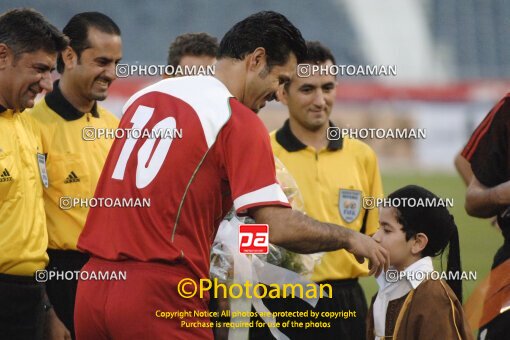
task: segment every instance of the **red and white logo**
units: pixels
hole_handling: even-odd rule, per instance
[[[269,250],[269,226],[266,224],[244,224],[240,225],[239,234],[239,249],[240,253],[249,254],[267,254]]]

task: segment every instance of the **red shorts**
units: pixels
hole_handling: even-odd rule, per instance
[[[208,311],[208,295],[202,299],[198,296],[191,298],[182,298],[177,291],[178,283],[185,278],[192,278],[199,286],[199,279],[191,275],[189,270],[182,264],[171,265],[130,261],[121,261],[117,262],[91,258],[81,271],[88,273],[89,280],[79,280],[77,291],[75,309],[75,322],[76,338],[80,340],[123,339],[181,339],[185,340],[202,339],[213,339],[212,328],[196,326],[211,322],[209,318],[198,317],[194,316],[194,311],[201,312]],[[126,280],[91,280],[92,273],[100,273],[125,272]],[[163,312],[178,312],[188,312],[180,316],[162,318]]]

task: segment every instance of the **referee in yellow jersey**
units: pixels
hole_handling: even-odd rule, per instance
[[[5,339],[42,339],[45,323],[52,327],[49,331],[54,331],[59,324],[63,340],[65,331],[52,310],[45,293],[43,284],[35,280],[36,271],[45,269],[48,259],[46,251],[48,241],[43,199],[43,187],[47,182],[43,147],[38,129],[24,110],[33,107],[36,95],[42,91],[52,91],[51,71],[54,67],[58,52],[65,48],[67,44],[66,38],[38,12],[26,9],[14,9],[0,15],[0,338]]]
[[[328,140],[327,129],[334,126],[329,120],[336,94],[336,76],[324,74],[308,74],[304,77],[294,76],[289,83],[285,85],[280,99],[289,109],[289,118],[280,129],[271,133],[270,137],[274,153],[284,164],[295,179],[304,199],[305,211],[309,216],[322,222],[335,223],[368,235],[374,234],[378,227],[378,209],[368,210],[363,209],[362,200],[364,196],[383,197],[383,192],[377,158],[373,150],[365,143],[355,139],[341,138],[333,133]],[[333,298],[320,300],[315,311],[353,311],[348,319],[326,319],[322,321],[331,322],[331,328],[314,328],[293,330],[292,339],[309,339],[313,335],[321,336],[320,340],[329,339],[364,339],[367,308],[366,299],[357,278],[368,274],[367,263],[359,264],[353,255],[344,250],[325,253],[320,264],[316,266],[312,278],[316,282],[332,284]],[[308,54],[305,64],[322,66],[326,70],[328,65],[335,65],[335,60],[329,49],[317,42],[307,42]]]
[[[93,198],[96,185],[113,140],[105,138],[93,138],[98,133],[88,133],[102,129],[116,129],[119,119],[96,103],[105,99],[110,85],[116,78],[115,68],[122,56],[120,29],[111,18],[99,12],[87,12],[74,15],[62,31],[70,38],[70,44],[59,56],[57,66],[62,78],[53,84],[53,92],[48,94],[32,109],[32,115],[41,130],[43,147],[47,155],[47,168],[49,185],[44,189],[44,196],[49,242],[48,253],[50,260],[48,268],[47,294],[58,316],[64,323],[74,337],[74,305],[77,285],[76,274],[88,260],[88,255],[78,251],[76,247],[78,238],[84,226],[89,208],[85,205],[71,206],[60,202],[69,202],[68,198]]]

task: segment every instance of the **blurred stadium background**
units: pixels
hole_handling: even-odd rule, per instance
[[[112,17],[121,28],[124,47],[123,63],[145,65],[166,63],[168,45],[179,33],[204,31],[220,38],[235,22],[258,10],[275,10],[284,14],[297,26],[307,40],[319,40],[331,48],[339,64],[368,65],[397,65],[397,77],[340,77],[335,108],[332,118],[340,126],[361,127],[392,127],[423,128],[427,130],[426,140],[366,140],[376,151],[380,160],[386,194],[397,188],[410,183],[422,185],[444,197],[454,198],[455,206],[452,210],[461,232],[461,249],[464,270],[477,271],[479,281],[488,274],[493,255],[503,239],[489,222],[468,217],[463,208],[465,187],[453,168],[453,158],[494,103],[507,92],[510,84],[510,45],[506,40],[510,32],[510,8],[504,0],[423,0],[419,1],[397,0],[325,0],[321,1],[269,0],[230,1],[226,0],[151,0],[145,1],[123,0],[95,0],[81,1],[59,0],[32,0],[28,1],[4,1],[0,3],[0,12],[16,7],[32,7],[41,12],[61,29],[74,13],[85,11],[100,11]],[[158,81],[158,77],[128,77],[115,81],[104,105],[119,115],[126,99],[138,89],[150,83]],[[279,127],[286,118],[286,111],[278,102],[264,108],[260,115],[270,131]],[[375,280],[369,278],[362,280],[369,299],[375,291]],[[477,282],[468,281],[464,287],[467,298]]]

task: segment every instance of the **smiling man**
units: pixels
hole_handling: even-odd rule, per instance
[[[0,327],[1,337],[7,339],[42,339],[44,326],[47,321],[51,332],[56,324],[60,330],[65,331],[49,305],[45,296],[43,284],[35,281],[34,274],[39,270],[43,270],[48,260],[46,252],[48,239],[46,228],[43,196],[43,185],[46,175],[44,157],[40,133],[24,109],[33,107],[36,95],[42,91],[52,91],[51,71],[54,67],[58,52],[67,46],[67,39],[38,12],[26,9],[15,9],[0,15],[0,200]]]
[[[366,210],[361,207],[363,196],[379,197],[383,195],[380,175],[376,155],[368,145],[358,140],[347,138],[327,139],[327,130],[332,124],[329,119],[334,105],[336,93],[336,80],[334,75],[317,73],[307,77],[299,77],[295,75],[290,82],[283,87],[281,101],[288,107],[289,117],[283,127],[271,134],[271,143],[275,156],[280,159],[294,177],[304,199],[305,211],[309,216],[320,221],[342,225],[354,231],[369,235],[375,233],[378,227],[378,209]],[[366,300],[358,280],[359,276],[366,276],[368,272],[368,265],[358,263],[353,255],[344,250],[338,250],[324,255],[320,264],[316,266],[312,278],[316,282],[332,284],[333,290],[333,298],[320,300],[315,310],[326,312],[330,311],[347,310],[356,312],[356,318],[329,320],[332,328],[322,329],[294,330],[291,339],[307,339],[319,332],[322,339],[363,339],[365,332]],[[330,50],[318,42],[307,42],[307,56],[303,64],[320,65],[323,70],[336,63]],[[287,300],[280,307],[290,306]]]
[[[98,179],[112,143],[112,139],[83,140],[82,135],[83,128],[93,129],[112,128],[118,127],[118,119],[96,103],[106,99],[109,87],[116,78],[114,69],[122,56],[121,31],[111,18],[99,12],[87,12],[74,15],[62,31],[70,38],[70,45],[59,56],[57,66],[62,78],[54,84],[53,91],[34,107],[32,114],[41,130],[44,149],[46,153],[49,184],[44,191],[44,196],[49,240],[48,253],[50,260],[47,270],[56,271],[79,271],[88,259],[88,255],[78,251],[76,245],[88,213],[88,207],[77,206],[67,210],[60,209],[60,197],[89,198],[93,196]],[[51,280],[47,282],[48,296],[57,314],[74,337],[73,315],[77,280]]]

